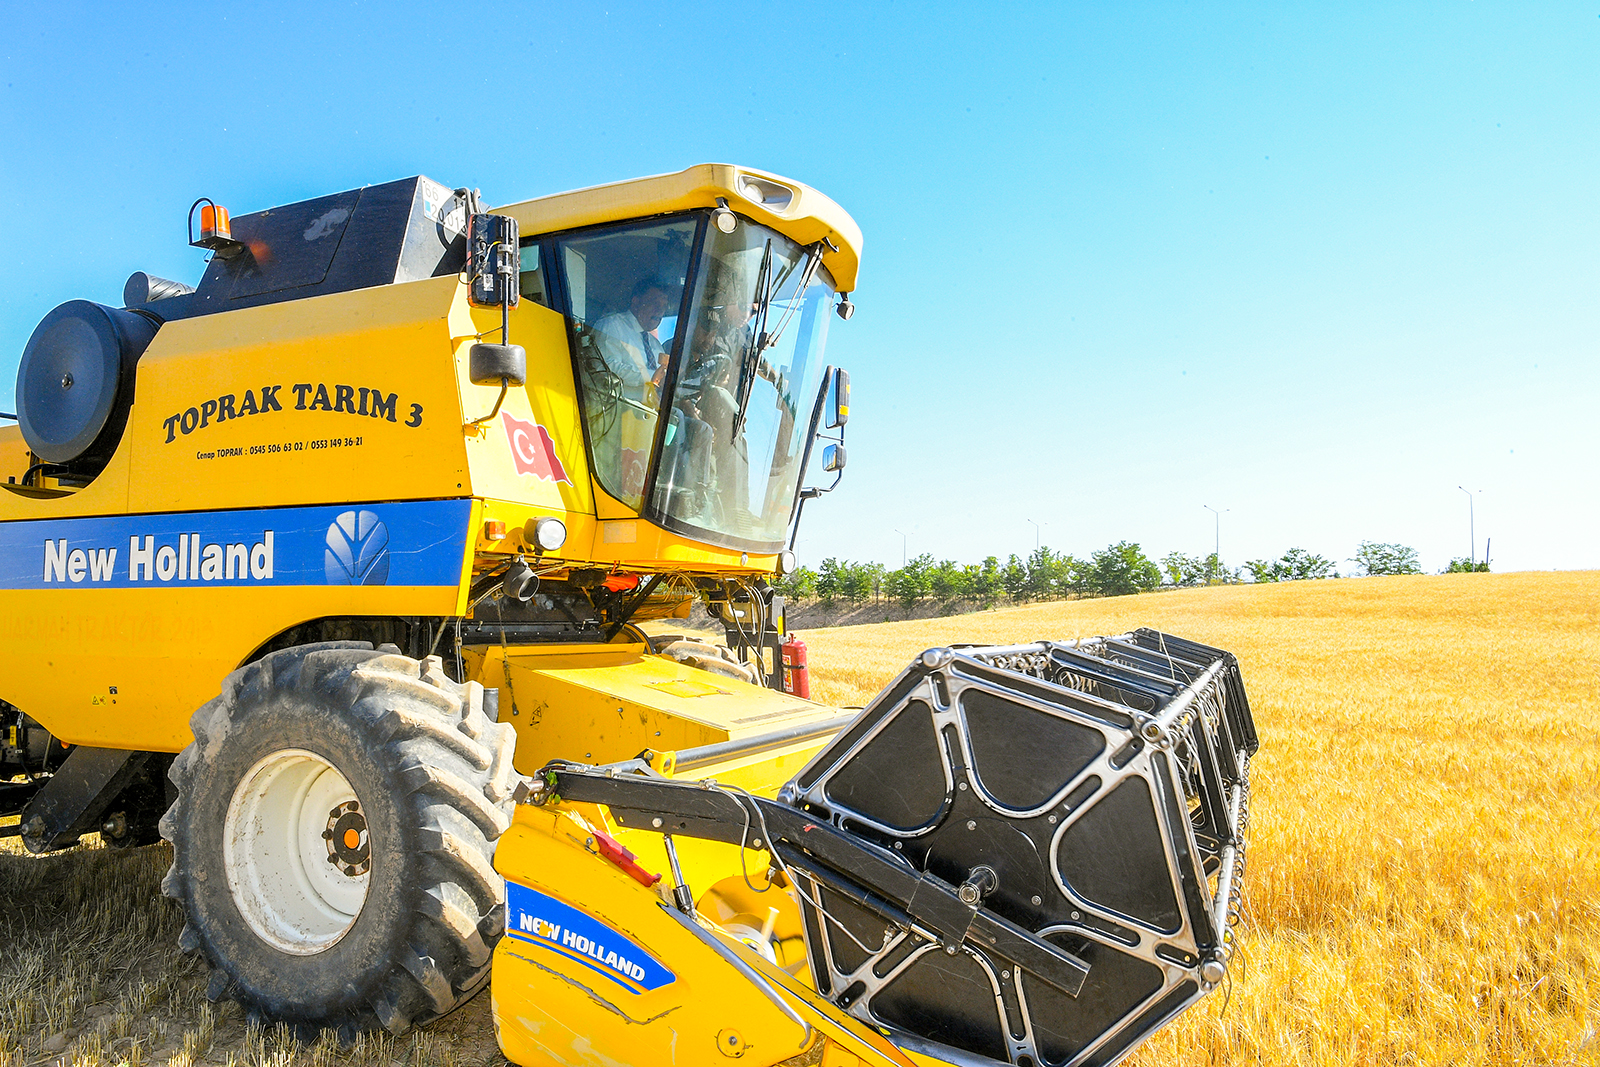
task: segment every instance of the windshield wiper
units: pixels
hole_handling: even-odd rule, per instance
[[[769,308],[772,298],[794,271],[793,267],[772,280],[772,241],[768,239],[756,283],[759,301],[752,319],[752,329],[741,366],[736,409],[732,425],[732,436],[737,437],[743,428],[762,354],[775,345],[793,317],[821,262],[824,244],[819,241],[808,247],[803,270],[795,292],[796,296],[773,331],[769,334],[766,329]]]
[[[749,335],[741,361],[734,416],[732,421],[731,436],[736,439],[742,431],[753,386],[755,368],[766,343],[765,324],[771,296],[770,280],[772,261],[772,242],[770,238],[766,242],[755,285],[758,302],[752,316]]]

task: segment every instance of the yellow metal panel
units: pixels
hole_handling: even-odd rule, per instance
[[[648,652],[646,645],[616,643],[608,645],[525,645],[476,647],[467,652],[469,674],[489,686],[502,689],[501,717],[518,729],[516,768],[529,775],[555,757],[602,764],[628,759],[647,749],[664,752],[757,735],[837,715],[834,709],[705,671]],[[755,762],[765,769],[803,764],[804,744],[797,744],[787,760],[776,760],[771,752]]]
[[[452,276],[175,320],[164,325],[139,363],[138,395],[119,454],[131,451],[129,508],[137,513],[360,500],[416,499],[470,494],[448,315],[461,286]]]
[[[223,678],[248,655],[280,631],[306,619],[329,615],[449,614],[456,607],[459,591],[450,587],[296,586],[255,588],[234,586],[213,588],[82,589],[14,590],[5,592],[6,611],[0,613],[0,697],[24,710],[65,743],[175,753],[190,742],[189,718],[198,707],[218,694]]]
[[[700,164],[676,173],[640,178],[546,196],[495,209],[517,218],[523,235],[542,234],[601,223],[714,206],[719,196],[726,199],[731,208],[806,245],[828,238],[838,249],[825,251],[823,261],[841,291],[854,291],[862,245],[861,230],[847,212],[827,196],[797,181],[766,172],[725,164]],[[750,179],[764,184],[771,191],[787,191],[787,200],[760,195]]]
[[[594,503],[564,318],[559,314],[525,299],[510,314],[511,342],[523,346],[527,357],[527,385],[510,389],[498,415],[481,425],[470,425],[493,411],[500,385],[473,385],[469,375],[469,350],[481,332],[485,341],[499,342],[500,312],[468,307],[463,286],[451,310],[451,333],[457,344],[455,357],[457,384],[463,398],[462,433],[475,494],[521,502],[550,513],[594,514]]]
[[[5,479],[0,479],[0,521],[8,519],[29,519],[116,514],[127,510],[129,474],[128,469],[128,451],[124,446],[114,454],[103,471],[89,486],[72,490],[66,496],[54,493],[42,494],[19,485],[28,465],[26,446],[21,445],[21,459],[5,458],[6,464],[17,464],[15,471],[5,469]],[[12,457],[21,440],[19,427],[7,426],[0,434],[17,434],[10,444],[0,443],[0,456]],[[9,481],[14,476],[17,485]],[[3,443],[10,438],[0,438]]]
[[[712,546],[675,534],[643,520],[624,518],[599,522],[590,554],[591,559],[615,564],[622,567],[646,570],[666,564],[676,564],[687,570],[717,571],[774,572],[777,554],[753,554],[734,549]],[[604,491],[596,488],[597,497]]]
[[[795,776],[826,743],[832,739],[832,733],[783,747],[698,767],[679,776],[716,780],[720,783],[744,789],[756,795],[775,797],[780,787]],[[838,709],[824,708],[828,718],[839,714]]]
[[[559,506],[539,506],[501,499],[490,498],[482,501],[482,517],[484,521],[498,521],[505,525],[505,535],[500,538],[490,538],[481,522],[474,529],[475,551],[484,570],[492,569],[516,555],[526,555],[531,566],[541,568],[569,563],[575,565],[588,562],[587,546],[590,542],[594,523],[592,515],[565,511]],[[542,517],[556,518],[564,523],[568,532],[566,547],[541,558],[536,558],[533,536],[535,522]]]
[[[597,855],[588,827],[557,811],[520,806],[514,824],[497,846],[496,867],[507,877],[512,929],[496,948],[492,973],[492,1011],[502,1050],[515,1064],[711,1064],[723,1060],[718,1048],[733,1047],[741,1063],[771,1065],[804,1052],[813,1035],[672,914],[661,897]],[[617,972],[625,965],[645,979],[640,984]]]
[[[22,437],[19,425],[13,424],[0,425],[0,483],[13,484],[20,482],[29,465],[29,451]]]
[[[599,923],[607,949],[630,943],[672,972],[673,981],[641,992],[611,978],[570,949],[561,952],[565,934],[538,923],[524,933],[521,909],[511,908],[513,930],[496,948],[491,982],[492,1014],[503,1052],[516,1064],[706,1064],[724,1062],[720,1052],[736,1037],[739,1063],[766,1066],[784,1061],[825,1040],[825,1062],[876,1067],[913,1067],[912,1062],[888,1041],[807,988],[803,956],[782,967],[769,963],[717,924],[746,925],[773,905],[783,913],[773,931],[780,938],[798,931],[798,908],[786,890],[744,891],[737,848],[717,843],[675,838],[689,886],[713,886],[698,899],[698,924],[765,980],[787,1011],[669,913],[664,882],[649,890],[595,853],[591,826],[568,809],[519,805],[513,825],[499,843],[494,865],[507,879],[512,900],[526,886],[580,911],[579,923],[591,933]],[[659,834],[615,832],[647,871],[665,870]],[[758,890],[767,884],[759,872],[751,876]]]
[[[878,1033],[818,995],[798,978],[770,964],[763,958],[751,952],[751,965],[786,995],[790,1005],[825,1038],[823,1063],[847,1065],[852,1063],[851,1057],[863,1067],[914,1067],[918,1064],[942,1065],[943,1061],[903,1051]]]

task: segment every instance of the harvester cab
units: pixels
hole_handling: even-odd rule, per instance
[[[182,943],[211,967],[210,993],[303,1030],[405,1029],[451,1011],[489,982],[501,1046],[516,1063],[747,1062],[1109,1064],[1225,976],[1240,887],[1254,728],[1232,656],[1150,630],[1071,644],[929,650],[858,715],[813,703],[771,579],[789,569],[801,510],[843,474],[850,379],[824,359],[830,322],[851,317],[862,235],[839,205],[799,182],[734,166],[710,165],[494,208],[421,176],[234,217],[207,199],[191,210],[190,241],[211,255],[196,287],[134,273],[119,309],[76,299],[46,314],[21,356],[16,427],[0,428],[0,623],[1,809],[33,852],[69,847],[93,831],[116,847],[170,840],[174,859],[162,889],[185,913]],[[644,631],[641,623],[686,618],[700,607],[726,639]]]

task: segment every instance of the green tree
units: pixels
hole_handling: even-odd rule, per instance
[[[881,564],[863,563],[849,563],[844,566],[841,594],[852,603],[861,603],[873,596],[875,589],[884,569]]]
[[[1021,602],[1027,599],[1028,583],[1027,569],[1018,556],[1012,554],[1000,572],[1000,580],[1001,586],[1012,601]]]
[[[1162,559],[1161,566],[1167,580],[1172,585],[1177,587],[1192,586],[1205,584],[1212,574],[1208,560],[1174,551]]]
[[[899,601],[903,607],[908,609],[918,600],[931,594],[931,573],[935,567],[931,555],[925,553],[910,560],[901,569],[889,572],[885,577],[884,590],[888,596]]]
[[[1054,577],[1054,595],[1063,598],[1075,595],[1082,595],[1087,588],[1089,568],[1087,564],[1067,553],[1062,553],[1057,558],[1057,565]]]
[[[970,586],[970,579],[968,568],[964,568],[951,560],[943,560],[931,569],[928,576],[931,595],[938,600],[946,602],[967,596]],[[969,569],[975,574],[977,569],[973,567]]]
[[[844,594],[844,585],[846,565],[835,558],[830,557],[823,560],[819,568],[816,586],[816,596],[824,603],[831,603]]]
[[[976,571],[969,578],[969,595],[979,601],[985,608],[992,607],[997,597],[1003,590],[1001,579],[1002,573],[998,558],[992,555],[985,558],[981,565],[969,565],[969,571]]]
[[[1367,576],[1406,574],[1422,574],[1416,550],[1399,544],[1362,541],[1354,560]]]
[[[981,595],[978,588],[982,577],[982,567],[978,564],[965,564],[960,567],[960,580],[964,598],[979,599]]]
[[[908,561],[906,568],[911,574],[911,580],[916,589],[919,598],[930,596],[932,592],[932,574],[936,567],[935,562],[930,554],[924,553]]]
[[[1158,588],[1161,581],[1161,569],[1145,556],[1137,543],[1124,541],[1095,552],[1091,557],[1088,572],[1088,584],[1093,591],[1104,596],[1124,595]]]
[[[775,582],[774,587],[779,594],[792,601],[797,601],[817,597],[818,574],[807,567],[802,566]]]
[[[1206,557],[1205,564],[1207,579],[1207,584],[1238,584],[1241,580],[1241,569],[1228,569],[1222,562],[1217,553],[1213,552]]]
[[[1487,561],[1474,561],[1464,557],[1452,559],[1443,573],[1459,573],[1488,572],[1490,568]]]
[[[1271,582],[1316,579],[1338,577],[1333,562],[1320,555],[1311,553],[1294,546],[1279,559],[1272,561],[1248,561],[1246,566],[1252,573],[1256,582]]]
[[[1063,557],[1055,553],[1047,546],[1039,546],[1025,563],[1026,577],[1026,591],[1029,599],[1042,600],[1056,594],[1058,579],[1066,577],[1067,573]]]

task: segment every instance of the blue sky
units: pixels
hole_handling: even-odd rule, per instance
[[[830,355],[854,375],[849,471],[839,492],[808,508],[799,548],[806,563],[831,555],[899,564],[902,547],[964,561],[1031,550],[1036,540],[1080,555],[1125,538],[1153,553],[1210,551],[1219,509],[1223,557],[1236,564],[1299,546],[1344,562],[1364,539],[1412,544],[1430,571],[1468,550],[1466,485],[1476,496],[1477,552],[1491,536],[1496,569],[1599,568],[1600,306],[1600,6],[1569,4],[1194,5],[612,4],[26,5],[4,0],[0,64],[0,185],[12,207],[0,229],[0,409],[12,410],[15,367],[33,326],[56,303],[79,297],[115,304],[134,269],[196,282],[203,254],[185,246],[184,212],[202,194],[240,213],[419,172],[503,202],[715,160],[771,169],[821,188],[851,211],[866,234],[856,318],[831,330]]]

